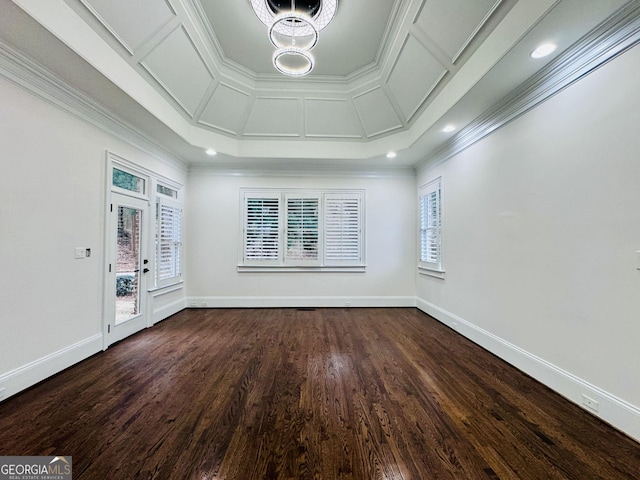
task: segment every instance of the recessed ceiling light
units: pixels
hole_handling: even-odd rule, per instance
[[[386,154],[387,159],[388,158],[391,159],[396,158],[397,155],[396,152],[391,151]]]
[[[441,130],[446,133],[452,132],[457,129],[456,128],[454,125],[448,124],[450,125],[447,125]]]
[[[557,47],[555,44],[549,43],[544,43],[546,44],[539,45],[536,49],[531,52],[530,57],[536,59],[541,58],[547,56],[555,51]]]
[[[212,156],[216,155],[217,154],[216,150],[215,150],[211,148],[207,150],[206,149],[206,154]]]

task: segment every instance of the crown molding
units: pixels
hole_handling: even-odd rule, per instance
[[[76,89],[52,72],[38,64],[12,47],[0,40],[0,76],[51,104],[81,119],[90,123],[132,145],[159,160],[173,167],[187,172],[187,164],[183,161],[159,146],[150,138],[117,116],[82,92]]]
[[[354,178],[415,178],[415,171],[414,167],[395,166],[383,167],[385,166],[373,167],[342,166],[332,163],[324,167],[316,165],[285,164],[278,166],[270,166],[266,168],[257,164],[244,164],[240,166],[231,163],[214,165],[195,163],[189,167],[189,175],[206,176],[257,177],[285,177]]]
[[[577,42],[484,113],[477,118],[416,166],[417,171],[435,167],[521,116],[556,94],[640,43],[640,2],[631,1],[587,34]]]

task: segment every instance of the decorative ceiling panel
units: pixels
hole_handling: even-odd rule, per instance
[[[250,136],[296,137],[300,136],[299,128],[300,122],[300,100],[296,98],[270,97],[260,97],[256,98],[248,118],[245,128],[244,134]]]
[[[389,77],[388,84],[407,121],[409,121],[427,98],[430,93],[448,70],[438,61],[428,49],[413,36],[409,34]]]
[[[239,135],[244,121],[247,110],[251,100],[251,95],[224,84],[220,83],[216,88],[212,96],[200,116],[199,123],[215,128],[234,135]]]
[[[426,0],[426,3],[421,10],[415,24],[430,38],[435,41],[454,63],[465,48],[502,0]]]
[[[368,137],[376,136],[402,127],[403,125],[388,97],[382,87],[377,87],[353,98],[353,100],[359,116]]]
[[[269,157],[282,161],[288,158],[312,157],[356,159],[382,156],[390,149],[409,151],[426,135],[435,143],[442,136],[434,126],[504,57],[523,36],[555,8],[567,5],[584,15],[584,0],[379,0],[340,0],[336,18],[323,32],[315,53],[319,65],[308,77],[292,79],[275,73],[270,63],[273,50],[264,27],[253,13],[249,1],[183,0],[58,0],[10,0],[27,11],[70,48],[189,145],[191,153],[213,147],[220,153],[216,161],[226,156]],[[308,152],[290,146],[289,140],[309,140]],[[618,4],[627,0],[605,0]],[[522,62],[531,61],[525,54]]]
[[[166,1],[150,0],[81,0],[82,2],[130,53],[134,54],[139,47],[164,25],[174,17],[175,13]],[[127,14],[123,15],[124,10]]]
[[[309,137],[357,138],[362,138],[362,130],[356,113],[352,103],[342,99],[305,99],[305,134]]]
[[[193,117],[212,81],[212,76],[203,61],[198,52],[183,28],[177,28],[153,49],[141,63],[154,77],[159,83],[181,106],[189,115]]]
[[[347,76],[375,62],[394,14],[406,0],[339,0],[337,14],[331,22],[320,34],[320,40],[312,52],[317,62],[311,76]],[[268,29],[258,18],[252,8],[249,0],[233,0],[225,2],[218,0],[182,0],[195,5],[194,10],[202,13],[204,23],[224,53],[224,59],[248,69],[258,75],[271,75],[277,73],[270,60],[274,49],[268,38]]]

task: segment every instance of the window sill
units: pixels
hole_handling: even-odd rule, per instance
[[[422,275],[429,276],[441,279],[445,279],[445,271],[421,266],[419,266],[418,269],[418,273]]]
[[[358,266],[292,266],[270,265],[263,266],[253,265],[249,266],[245,265],[237,265],[237,271],[241,273],[248,272],[254,273],[257,272],[271,272],[269,273],[278,272],[290,272],[292,273],[299,272],[365,272],[366,268],[364,265]]]
[[[164,294],[172,292],[183,288],[184,281],[180,280],[180,281],[164,286],[151,288],[147,290],[148,292],[155,296]]]

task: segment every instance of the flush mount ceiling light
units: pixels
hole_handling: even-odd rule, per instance
[[[302,76],[307,74],[313,69],[314,61],[310,51],[317,44],[320,30],[326,27],[335,15],[337,8],[337,0],[283,0],[250,0],[251,6],[258,17],[268,28],[269,39],[276,48],[272,59],[275,67],[281,73],[291,76]]]
[[[454,125],[450,124],[448,125],[446,125],[442,130],[443,132],[448,133],[455,131],[456,127]]]

